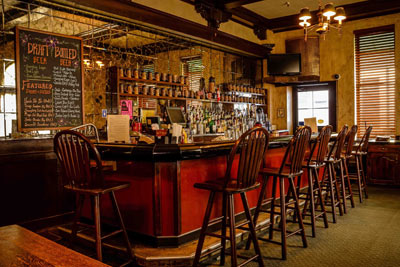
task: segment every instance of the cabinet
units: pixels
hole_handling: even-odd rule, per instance
[[[369,145],[367,160],[367,175],[368,183],[375,184],[383,184],[400,185],[400,144],[393,143],[385,144],[373,143],[372,141]]]
[[[239,103],[252,104],[259,106],[266,106],[266,89],[242,86],[237,86],[236,90],[225,91],[221,92],[220,100],[205,97],[199,99],[194,93],[189,91],[188,85],[180,83],[143,79],[139,79],[127,77],[121,77],[117,67],[111,67],[108,71],[109,78],[106,93],[106,100],[108,112],[110,114],[118,114],[120,99],[138,98],[142,99],[146,98],[155,99],[178,100],[188,101],[192,100],[204,102],[231,104]],[[139,86],[138,93],[135,93],[134,87]],[[145,86],[147,90],[142,90],[143,86]],[[127,90],[125,86],[129,86],[131,87]]]

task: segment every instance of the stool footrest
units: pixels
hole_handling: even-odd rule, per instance
[[[103,240],[116,235],[124,231],[122,229],[118,229],[120,230],[117,230],[102,237],[101,236],[101,240]]]
[[[298,229],[295,231],[288,231],[288,230],[286,231],[290,234],[287,234],[287,237],[294,236],[292,235],[298,234],[304,230],[302,229]]]
[[[199,257],[203,258],[215,252],[220,250],[221,248],[220,244],[218,247],[212,249],[207,251],[208,252],[202,253],[201,252],[201,256]]]
[[[206,232],[205,235],[211,236],[222,239],[226,240],[227,239],[226,235],[225,237],[221,235],[209,232]]]
[[[253,261],[259,257],[260,257],[260,255],[256,255],[252,257],[248,258],[250,257],[246,257],[241,255],[237,255],[237,257],[244,259],[245,259],[245,261],[239,264],[238,267],[243,266],[247,264],[252,261]]]
[[[237,228],[242,227],[242,226],[250,223],[250,221],[248,220],[245,221],[240,223],[235,226],[235,228]]]

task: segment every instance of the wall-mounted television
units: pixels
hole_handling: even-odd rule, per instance
[[[269,54],[267,58],[267,63],[268,63],[267,67],[268,75],[275,76],[300,75],[301,71],[301,54],[297,53],[289,53],[285,54]]]

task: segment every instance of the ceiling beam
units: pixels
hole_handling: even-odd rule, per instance
[[[229,10],[235,8],[240,7],[244,5],[253,3],[263,1],[261,0],[234,0],[230,1],[225,1],[224,7]]]

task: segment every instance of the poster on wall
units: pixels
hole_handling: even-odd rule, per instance
[[[83,46],[82,39],[78,37],[64,35],[18,27],[16,27],[15,53],[16,63],[17,95],[18,127],[18,131],[24,131],[58,129],[65,129],[84,124],[83,93]]]
[[[133,117],[133,113],[132,100],[120,100],[121,114],[122,115],[129,115],[130,119],[134,118]]]

